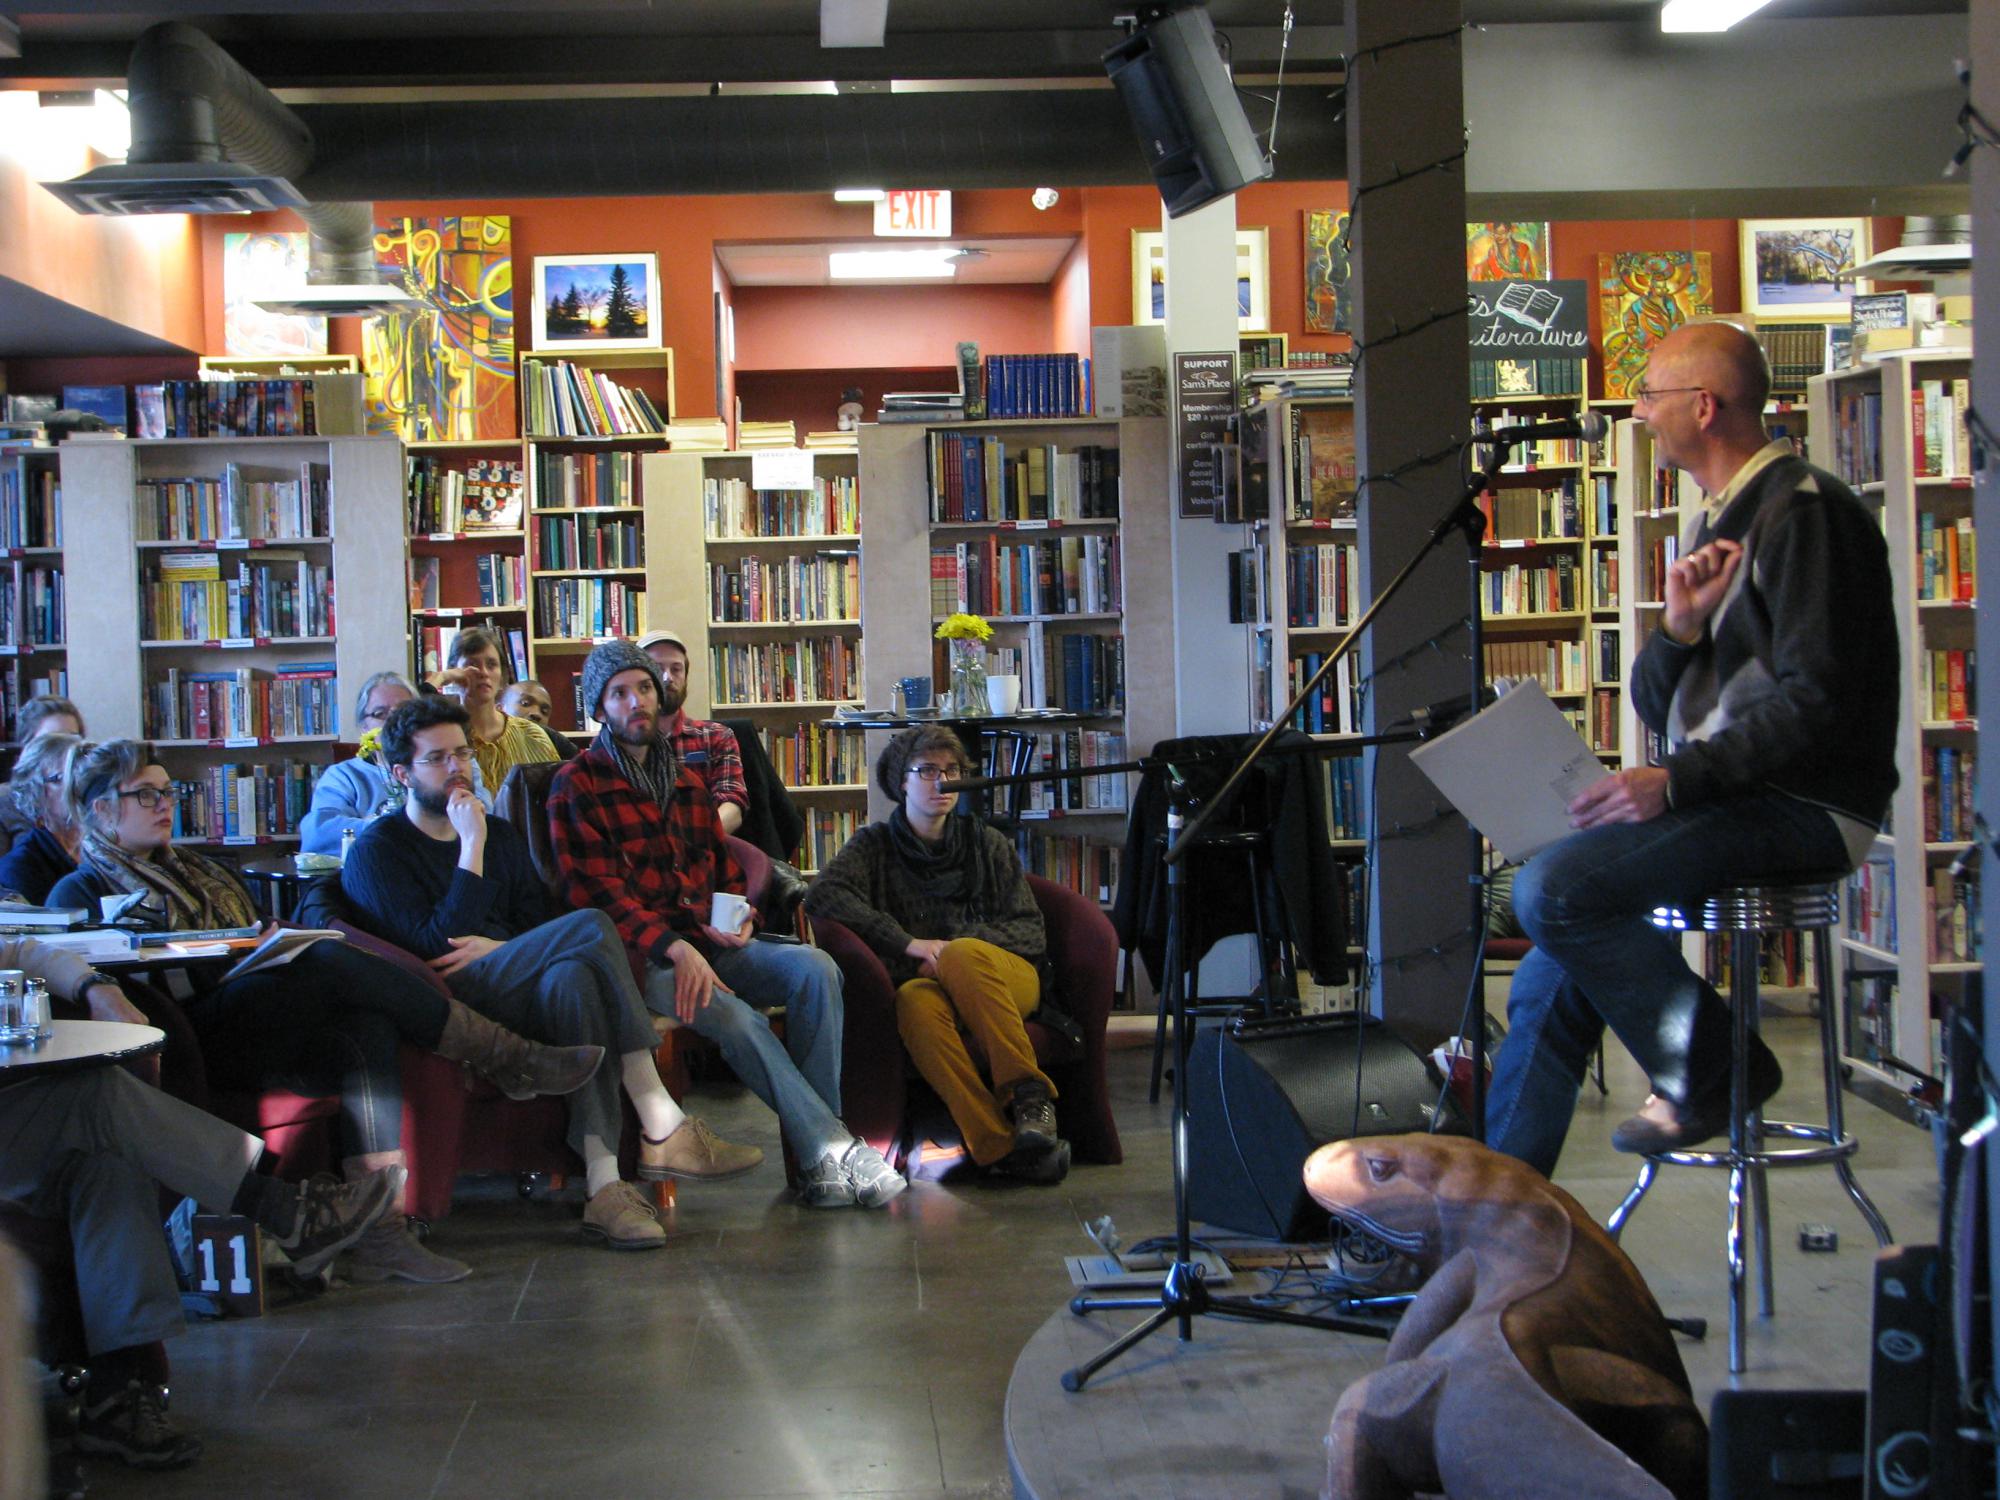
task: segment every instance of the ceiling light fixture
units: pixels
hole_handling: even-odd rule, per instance
[[[1667,0],[1660,13],[1660,30],[1666,33],[1720,32],[1728,29],[1766,5],[1770,0]]]
[[[836,280],[949,279],[956,274],[956,263],[941,247],[918,250],[831,252],[828,257],[829,278]]]
[[[878,188],[839,188],[834,190],[833,195],[836,202],[871,202],[882,201],[886,196],[885,190]]]
[[[1059,200],[1060,195],[1057,189],[1049,187],[1037,187],[1031,195],[1031,204],[1039,211],[1046,211],[1054,206]]]

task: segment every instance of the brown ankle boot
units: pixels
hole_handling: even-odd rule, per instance
[[[604,1049],[599,1045],[551,1046],[528,1041],[454,999],[448,1001],[448,1017],[435,1051],[487,1078],[512,1099],[523,1100],[539,1095],[563,1095],[573,1092],[589,1080],[603,1059]]]
[[[421,1284],[439,1284],[460,1281],[471,1274],[471,1266],[428,1250],[415,1235],[405,1214],[404,1192],[400,1189],[380,1219],[356,1242],[349,1253],[348,1274],[355,1282],[368,1283],[398,1278]],[[343,1173],[348,1181],[359,1181],[385,1166],[404,1166],[405,1154],[400,1151],[368,1153],[342,1160]]]

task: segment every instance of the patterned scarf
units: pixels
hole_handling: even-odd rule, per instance
[[[251,925],[259,920],[249,893],[227,868],[189,849],[166,845],[151,855],[127,850],[93,830],[86,830],[82,846],[83,862],[119,891],[144,893],[143,907],[155,912],[163,912],[167,929],[199,929]]]
[[[642,759],[631,754],[607,725],[600,729],[597,743],[609,755],[632,786],[650,796],[663,811],[672,807],[671,798],[678,774],[678,759],[672,741],[663,734],[656,734],[649,754]]]

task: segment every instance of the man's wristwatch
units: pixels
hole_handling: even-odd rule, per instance
[[[109,986],[122,992],[120,981],[100,970],[92,969],[87,974],[79,991],[79,995],[86,993],[89,989],[100,986]]]

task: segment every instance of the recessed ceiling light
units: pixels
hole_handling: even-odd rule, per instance
[[[1660,27],[1663,32],[1717,32],[1726,30],[1767,4],[1770,0],[1667,0],[1660,13]]]
[[[934,248],[922,250],[831,252],[827,258],[830,279],[910,279],[929,278],[948,279],[955,275],[956,264],[942,251]]]

